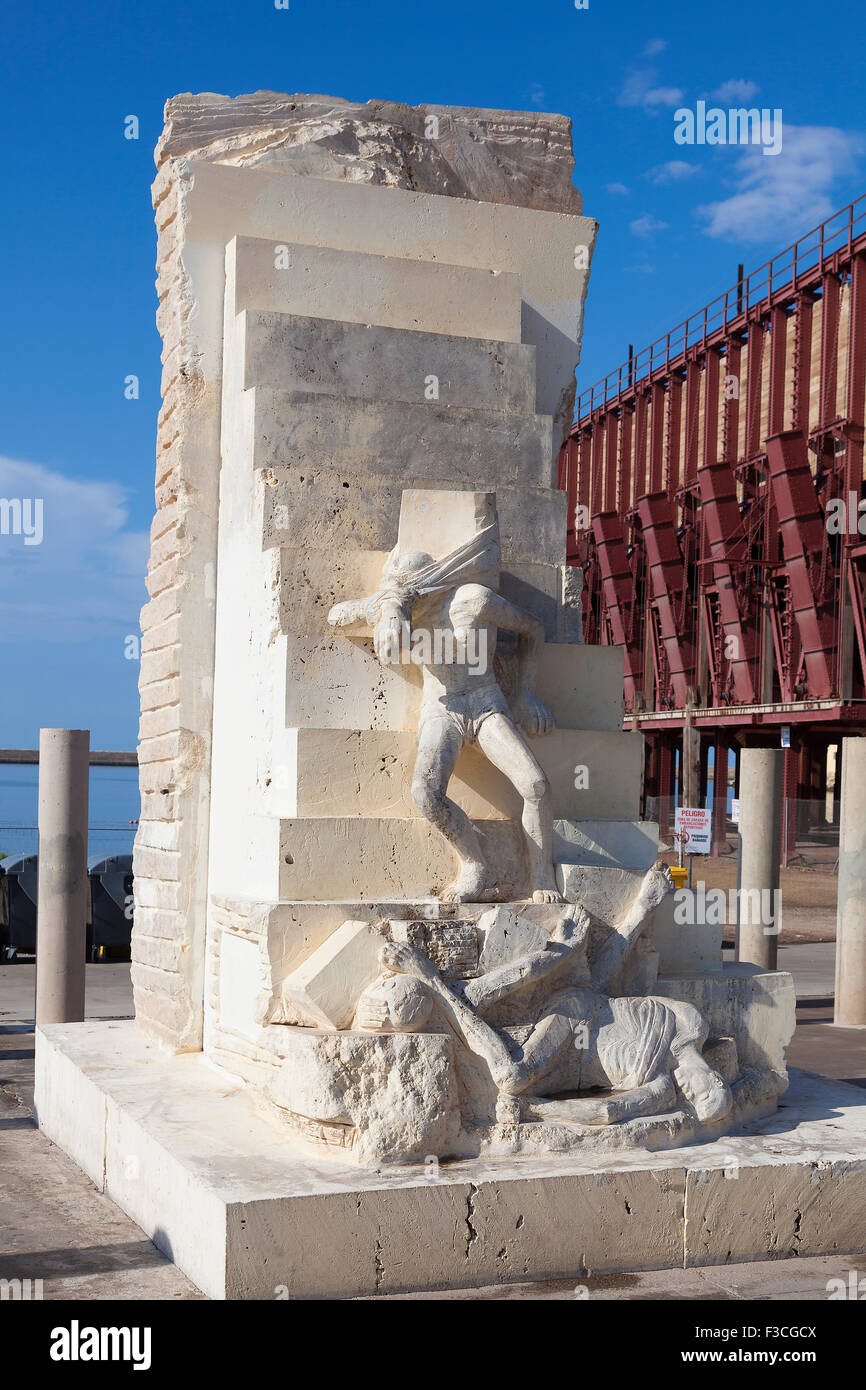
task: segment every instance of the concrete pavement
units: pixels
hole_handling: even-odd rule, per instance
[[[7,1177],[0,1191],[0,1278],[43,1279],[45,1299],[126,1299],[195,1300],[203,1297],[176,1267],[166,1260],[110,1199],[100,1194],[85,1175],[35,1128],[32,1110],[34,965],[0,965],[0,1158]],[[843,1256],[761,1262],[702,1269],[650,1271],[584,1279],[390,1296],[399,1300],[699,1300],[826,1300],[830,1278],[848,1279],[851,1268],[866,1278],[866,1256]],[[798,1030],[789,1052],[790,1063],[866,1087],[866,1029],[836,1029],[832,1024],[833,943],[779,946],[779,967],[793,971],[799,989]],[[122,1018],[133,1015],[128,962],[86,966],[87,1017]]]

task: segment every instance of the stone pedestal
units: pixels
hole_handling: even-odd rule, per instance
[[[413,1164],[384,1170],[346,1165],[337,1145],[317,1156],[287,1148],[284,1137],[256,1108],[249,1090],[196,1055],[170,1059],[128,1022],[40,1028],[37,1043],[37,1107],[40,1125],[207,1295],[228,1299],[333,1298],[555,1278],[581,1278],[621,1270],[708,1266],[743,1260],[862,1252],[866,1245],[866,1135],[859,1089],[794,1071],[782,1113],[749,1123],[723,1140],[676,1149],[530,1155]]]

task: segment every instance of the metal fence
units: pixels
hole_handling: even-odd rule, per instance
[[[804,799],[784,798],[782,863],[789,866],[835,871],[839,856],[839,802],[831,797]],[[675,813],[678,802],[675,797],[649,797],[645,797],[644,818],[658,823],[663,852],[676,850],[674,835]],[[738,841],[738,822],[734,819],[735,803],[733,796],[729,794],[723,837],[718,839],[715,848],[717,854],[736,854]],[[706,809],[712,809],[711,792],[705,803]]]
[[[128,853],[132,852],[136,829],[135,825],[121,826],[88,826],[88,858]],[[36,854],[38,850],[38,827],[34,826],[4,824],[0,823],[0,859],[19,854]]]

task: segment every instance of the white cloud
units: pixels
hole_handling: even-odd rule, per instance
[[[625,266],[623,270],[627,273],[656,274],[656,267],[651,264],[645,262]]]
[[[696,213],[708,236],[747,242],[791,242],[836,212],[844,195],[833,190],[844,180],[848,186],[858,175],[858,164],[864,150],[863,136],[832,127],[796,126],[784,124],[781,153],[771,157],[764,154],[760,146],[718,146],[719,152],[736,150],[736,163],[733,174],[734,191],[729,197],[697,207]]]
[[[723,103],[748,102],[760,91],[759,85],[749,80],[741,79],[732,79],[723,83],[711,93],[712,97]]]
[[[640,107],[649,108],[660,105],[668,105],[675,106],[682,98],[684,94],[681,89],[673,87],[659,87],[654,85],[657,74],[654,68],[647,66],[628,69],[617,99],[619,105],[630,107]]]
[[[631,234],[643,238],[648,237],[654,233],[665,229],[670,225],[666,222],[658,219],[651,214],[645,214],[629,223]]]
[[[674,87],[651,88],[644,93],[642,104],[647,107],[666,105],[674,106],[683,99],[684,93],[682,89]]]
[[[530,93],[530,100],[532,104],[539,107],[543,106],[546,101],[546,93],[543,87],[536,82],[532,87]]]
[[[657,166],[648,171],[646,176],[657,184],[661,184],[684,181],[701,172],[699,166],[680,160],[672,160]]]
[[[23,535],[0,534],[0,629],[43,641],[65,641],[136,630],[139,611],[147,596],[144,586],[149,540],[147,532],[127,529],[126,489],[116,483],[71,478],[38,464],[0,457],[0,499],[42,499],[42,543],[26,545]]]
[[[658,69],[652,62],[640,61],[628,67],[617,100],[619,105],[630,107],[642,107],[646,109],[666,105],[676,105],[682,98],[684,94],[681,88],[657,85]],[[656,57],[667,48],[666,40],[654,39],[647,43],[640,56],[641,60]]]
[[[615,182],[605,185],[605,191],[610,194],[616,196],[628,196],[629,190],[624,184]]]

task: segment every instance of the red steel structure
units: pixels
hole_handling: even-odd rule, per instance
[[[791,728],[785,780],[790,806],[817,801],[826,789],[827,750],[845,733],[866,732],[866,501],[860,530],[866,412],[866,194],[580,395],[573,430],[560,455],[559,484],[569,495],[568,561],[584,570],[584,639],[624,648],[627,724],[647,734],[645,789],[665,819],[680,758],[680,792],[694,805],[705,794],[708,748],[715,746],[715,766],[727,768],[729,749],[759,743],[780,745],[780,725]],[[716,848],[725,840],[725,797],[715,798]],[[789,850],[799,827],[788,824]]]

